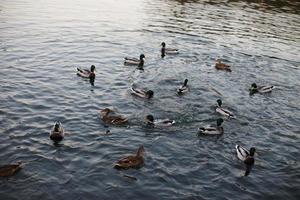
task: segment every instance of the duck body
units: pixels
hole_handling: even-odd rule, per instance
[[[21,165],[23,163],[19,162],[15,164],[6,165],[2,166],[0,166],[0,177],[6,177],[11,176],[15,174],[17,172],[22,168]]]
[[[254,159],[255,148],[253,146],[250,150],[250,152],[241,146],[240,145],[236,145],[236,150],[237,156],[239,160],[243,161],[246,166],[245,176],[249,175],[251,169],[254,164],[255,160]]]
[[[258,93],[262,94],[267,93],[273,92],[272,91],[274,88],[274,86],[257,86],[254,82],[251,86],[250,90],[249,88],[250,94]]]
[[[128,122],[128,119],[122,116],[111,116],[110,113],[114,112],[110,109],[108,108],[104,108],[106,109],[100,110],[100,117],[105,123],[110,124],[119,125],[124,124]]]
[[[222,120],[221,118],[217,120],[217,125],[218,126],[214,127],[211,126],[203,127],[198,128],[198,132],[201,134],[208,135],[220,135],[224,133],[224,131],[223,127],[221,127],[222,122],[223,124],[223,118]]]
[[[62,141],[64,137],[65,133],[64,134],[64,130],[61,123],[59,122],[55,122],[55,123],[51,131],[50,132],[50,139],[56,142]]]
[[[158,127],[166,127],[171,126],[175,124],[175,120],[167,119],[153,119],[155,118],[151,115],[147,115],[145,118],[146,123],[149,125],[155,126]]]
[[[117,161],[115,165],[113,166],[117,169],[125,169],[134,168],[138,168],[142,166],[144,162],[144,157],[143,159],[144,153],[145,151],[143,146],[140,146],[136,154],[135,155],[131,155],[123,158]]]
[[[185,79],[185,80],[182,86],[181,86],[177,89],[177,93],[180,95],[185,93],[188,92],[189,88],[187,85],[188,79]]]
[[[222,64],[220,59],[218,59],[215,65],[215,68],[218,70],[222,70],[226,71],[231,72],[231,70],[230,66],[224,63],[223,62]]]
[[[228,118],[235,118],[235,115],[234,117],[233,113],[226,109],[222,108],[222,103],[221,99],[218,99],[217,102],[216,112],[222,115],[227,117]]]
[[[134,88],[132,86],[131,90],[131,94],[139,97],[149,99],[153,97],[154,93],[152,90],[145,91],[145,90]]]
[[[161,45],[162,46],[161,51],[161,56],[163,57],[167,54],[178,54],[179,52],[179,50],[174,48],[166,48],[166,46],[165,42],[162,42]]]
[[[146,55],[142,54],[140,55],[140,59],[129,57],[125,57],[124,60],[124,64],[127,65],[136,65],[141,68],[144,66],[144,62],[145,56]]]

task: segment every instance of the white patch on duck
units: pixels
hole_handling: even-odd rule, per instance
[[[273,92],[272,91],[274,88],[274,86],[257,86],[256,83],[253,83],[251,86],[250,90],[249,88],[250,92],[250,93],[255,94],[253,93],[258,93],[262,94],[267,93]]]

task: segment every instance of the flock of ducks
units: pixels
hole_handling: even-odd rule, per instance
[[[114,166],[117,169],[140,168],[144,162],[144,158],[143,158],[145,150],[143,146],[140,146],[136,154],[125,157],[117,161]],[[245,177],[249,174],[251,169],[254,164],[254,159],[255,149],[253,146],[249,151],[238,145],[236,145],[236,155],[239,160],[243,161],[246,166]],[[127,123],[128,119],[123,116],[115,114],[115,112],[108,108],[106,108],[99,111],[100,117],[103,122],[107,124],[120,125]],[[221,124],[225,121],[221,118],[218,118],[215,126],[200,127],[197,133],[204,135],[220,135],[225,132]],[[153,115],[147,115],[145,118],[145,123],[150,126],[161,127],[166,127],[174,125],[176,121],[169,119],[155,119]],[[50,139],[57,143],[63,140],[65,135],[64,128],[60,122],[56,122],[50,132]],[[10,176],[14,174],[22,168],[22,162],[17,162],[19,163],[8,165],[0,166],[0,177]],[[91,65],[90,70],[86,69],[77,68],[77,75],[83,78],[89,79],[92,86],[94,86],[95,76],[95,66]],[[149,99],[153,97],[154,93],[152,90],[145,90],[132,87],[130,88],[131,94],[140,98]],[[145,62],[145,55],[141,54],[139,58],[125,57],[124,62],[125,65],[135,65],[142,70]],[[250,95],[257,93],[263,94],[271,92],[274,88],[274,86],[257,86],[254,82],[249,89]],[[236,119],[235,115],[230,111],[222,107],[222,100],[218,99],[215,111],[228,119]],[[161,42],[161,57],[163,58],[169,54],[179,54],[179,49],[167,48],[165,42]],[[229,65],[222,63],[220,59],[217,59],[215,66],[216,69],[231,72],[231,68]],[[188,79],[185,79],[182,85],[177,90],[178,95],[186,94],[189,90],[188,84]]]

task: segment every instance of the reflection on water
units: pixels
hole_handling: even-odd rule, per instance
[[[135,0],[121,1],[91,0],[41,1],[15,0],[2,2],[0,6],[0,126],[0,165],[22,160],[25,164],[24,168],[14,176],[7,179],[0,179],[0,199],[53,199],[247,199],[299,199],[299,160],[299,100],[298,95],[300,88],[299,74],[300,32],[299,1],[213,1]],[[222,98],[223,104],[237,115],[237,119],[224,121],[225,133],[219,137],[205,137],[197,135],[197,129],[207,124],[214,124],[219,115],[213,111],[217,98]],[[145,146],[145,164],[142,168],[123,171],[113,170],[113,163],[122,157],[134,153],[140,144]],[[235,158],[235,144],[240,144],[248,148],[254,146],[257,150],[255,165],[248,177],[243,177],[245,166]],[[101,122],[98,111],[107,107],[129,118],[127,126],[109,126]],[[158,118],[170,118],[176,121],[176,125],[165,129],[147,127],[144,123],[144,116],[151,114]],[[54,121],[61,121],[68,133],[59,145],[53,145],[48,136]],[[92,65],[96,65],[96,77],[94,86],[76,75],[76,67],[87,68]],[[146,57],[144,71],[123,64],[123,56],[138,57],[142,52]],[[248,89],[255,82],[260,85],[276,85],[272,94],[249,96]],[[130,95],[129,87],[133,86],[154,90],[154,97],[149,100],[140,99]],[[180,54],[161,57],[159,45],[166,41],[167,47],[180,48]],[[214,64],[217,57],[232,66],[232,73],[215,71]],[[191,91],[181,97],[177,95],[176,90],[187,77]]]

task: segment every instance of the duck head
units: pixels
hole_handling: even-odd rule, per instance
[[[145,150],[143,146],[144,145],[141,145],[138,150],[136,154],[136,157],[143,157],[144,155]]]
[[[107,108],[100,110],[101,117],[102,116],[107,116],[112,110],[108,108]]]
[[[252,94],[258,91],[256,83],[253,83],[251,86],[251,88],[249,90],[251,94]]]
[[[140,60],[144,60],[145,56],[146,55],[142,54],[140,56]]]
[[[189,79],[185,79],[184,82],[183,86],[187,86],[188,80]]]
[[[217,61],[216,62],[219,64],[221,63],[221,59],[219,58],[215,60]]]
[[[167,46],[166,45],[165,42],[162,42],[161,45],[163,47]]]
[[[149,124],[153,124],[154,123],[154,119],[153,115],[147,115],[145,118],[146,122]]]
[[[154,94],[155,93],[151,90],[148,90],[146,93],[147,98],[152,98]]]
[[[95,66],[93,65],[91,65],[90,71],[93,72],[95,71]]]
[[[223,100],[219,99],[217,101],[218,106],[221,107],[222,103],[222,101]]]
[[[254,154],[256,151],[257,150],[253,147],[251,147],[250,150],[250,156],[254,156]]]
[[[218,118],[220,119],[217,119],[217,127],[220,127],[222,124],[224,120],[222,118]]]

